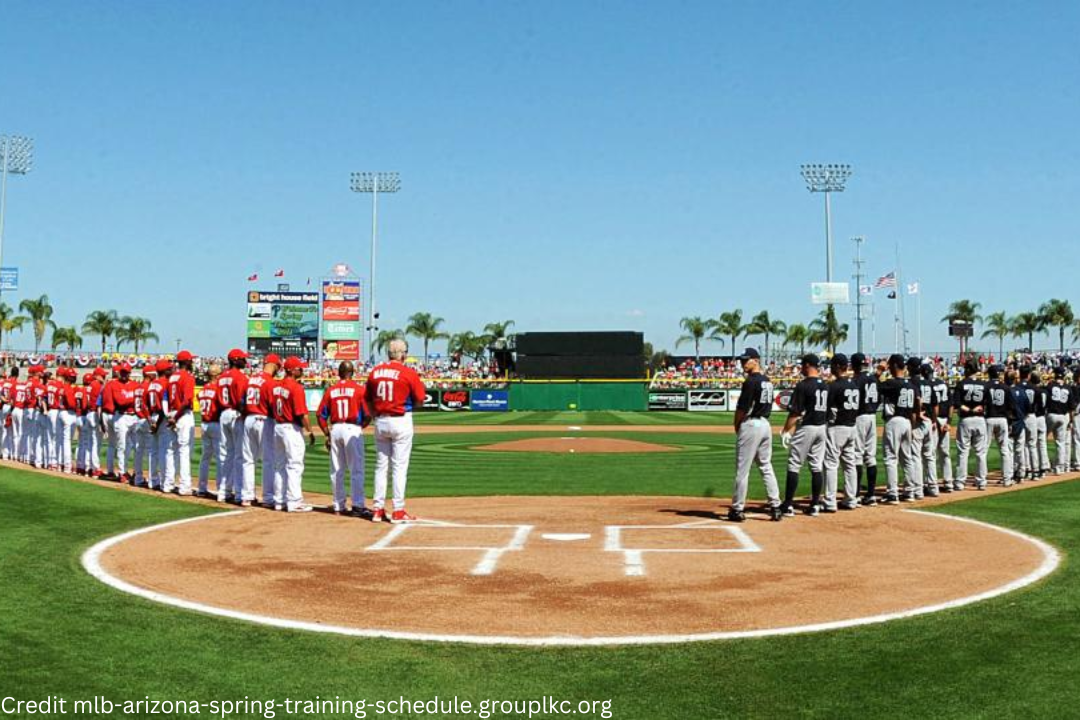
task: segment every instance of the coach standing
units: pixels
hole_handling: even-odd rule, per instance
[[[727,515],[728,521],[743,522],[751,465],[756,464],[762,475],[770,507],[770,519],[779,522],[782,518],[778,485],[772,465],[772,432],[769,419],[773,402],[773,385],[760,370],[760,355],[755,348],[747,348],[740,358],[745,377],[735,411],[734,426],[737,437],[737,453],[733,500]]]
[[[392,471],[393,507],[389,522],[397,524],[414,520],[405,510],[407,475],[414,433],[411,414],[413,409],[422,406],[427,391],[416,372],[404,364],[408,351],[407,343],[399,338],[389,343],[388,361],[373,368],[366,383],[366,400],[375,418],[376,466],[374,474],[373,523],[385,520],[385,505],[388,476]]]
[[[315,443],[315,438],[311,425],[303,386],[298,382],[308,364],[295,356],[285,359],[285,379],[274,385],[272,409],[275,422],[275,509],[283,509],[289,512],[309,512],[314,508],[304,503],[302,491],[302,478],[305,466],[305,451],[303,432],[307,433],[311,445]]]
[[[333,496],[333,512],[340,515],[346,511],[344,478],[347,469],[350,477],[350,490],[353,516],[370,519],[372,513],[365,508],[364,475],[364,444],[362,431],[371,421],[364,397],[364,386],[354,380],[354,365],[348,361],[343,361],[338,368],[339,381],[326,389],[316,414],[318,423],[326,440],[327,448],[330,454],[330,474]]]

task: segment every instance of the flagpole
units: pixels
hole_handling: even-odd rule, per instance
[[[917,339],[918,353],[921,358],[923,355],[923,350],[921,333],[922,329],[921,322],[921,283],[917,282],[916,302],[917,308]]]

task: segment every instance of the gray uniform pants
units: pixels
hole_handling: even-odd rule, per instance
[[[988,449],[987,426],[985,418],[979,417],[967,417],[960,420],[957,435],[958,458],[957,477],[961,482],[966,482],[969,475],[969,452],[974,448],[977,462],[976,483],[985,486],[987,473],[987,455]]]
[[[1070,454],[1071,470],[1080,470],[1080,422],[1077,422],[1074,416],[1071,423],[1072,450]]]
[[[1050,471],[1050,462],[1048,448],[1048,425],[1046,416],[1039,416],[1036,418],[1037,426],[1037,439],[1038,457],[1039,461],[1033,469],[1039,473],[1045,473]]]
[[[824,502],[828,509],[837,509],[838,470],[842,467],[844,474],[844,489],[845,499],[852,502],[857,501],[858,487],[856,468],[858,458],[856,429],[852,426],[830,426],[827,430],[827,439],[825,461],[825,477],[826,481]]]
[[[736,470],[732,510],[741,511],[745,508],[751,465],[756,464],[762,475],[769,504],[773,507],[778,507],[780,503],[778,484],[771,462],[772,458],[772,430],[766,419],[747,419],[742,423],[737,436],[737,447]]]
[[[1052,434],[1055,440],[1056,448],[1056,456],[1052,471],[1059,474],[1068,470],[1070,465],[1070,448],[1071,440],[1068,415],[1056,414],[1047,415],[1048,434]]]
[[[909,419],[901,417],[893,417],[886,423],[884,433],[884,457],[887,479],[887,492],[894,495],[898,493],[899,485],[899,464],[903,462],[905,478],[905,489],[912,493],[916,492],[916,482],[918,478],[918,472],[914,456],[912,441],[912,425]]]
[[[935,434],[933,428],[933,421],[925,417],[920,424],[913,424],[912,433],[913,454],[916,465],[918,489],[921,493],[922,488],[928,485],[937,487],[937,474],[935,464]]]
[[[998,446],[1001,457],[1003,480],[1007,481],[1012,479],[1013,469],[1012,440],[1009,436],[1010,424],[1007,418],[996,417],[987,419],[987,431],[990,439]]]
[[[857,417],[855,426],[857,461],[859,465],[866,467],[876,467],[877,459],[877,443],[878,445],[876,414],[865,414]]]
[[[1037,417],[1030,413],[1024,420],[1024,430],[1019,441],[1022,450],[1014,455],[1019,466],[1021,474],[1026,476],[1029,472],[1033,472],[1039,467],[1037,442],[1038,428]]]
[[[789,449],[789,455],[787,468],[789,472],[799,472],[804,464],[809,464],[811,472],[823,472],[826,453],[827,437],[826,426],[822,425],[810,426],[800,425],[793,435]]]
[[[948,425],[941,420],[934,425],[933,432],[935,451],[935,460],[933,464],[936,478],[937,478],[937,465],[940,461],[941,469],[941,474],[940,478],[946,485],[951,486],[954,481],[951,451],[951,438]]]

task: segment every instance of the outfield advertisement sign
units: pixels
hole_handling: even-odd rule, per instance
[[[461,389],[459,390],[445,390],[441,391],[439,401],[439,409],[447,411],[465,411],[470,410],[471,406],[470,399],[470,390]]]
[[[321,326],[324,358],[336,360],[359,360],[361,353],[362,330],[361,323],[361,308],[362,288],[359,280],[334,278],[323,280],[321,288]]]
[[[687,396],[687,409],[691,411],[727,411],[729,408],[729,396],[728,391],[715,389],[696,389],[688,391]]]
[[[248,352],[260,356],[273,353],[283,356],[294,355],[308,359],[317,358],[319,350],[319,294],[314,292],[266,291],[249,291],[247,295],[246,331]]]
[[[501,412],[509,410],[509,392],[505,390],[474,390],[471,394],[471,410],[481,412]]]
[[[648,409],[659,411],[681,411],[687,409],[688,400],[686,391],[652,391],[648,393]]]

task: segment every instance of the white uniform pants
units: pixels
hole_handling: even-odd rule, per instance
[[[114,466],[118,474],[123,475],[128,470],[127,459],[128,454],[134,455],[135,438],[135,430],[139,419],[133,414],[118,413],[114,416],[112,425],[115,438],[115,447]]]
[[[93,462],[98,450],[97,444],[96,413],[90,412],[78,418],[79,432],[79,438],[76,462],[76,468],[88,472],[96,467],[98,463]]]
[[[224,466],[218,481],[218,500],[224,500],[227,495],[234,494],[234,467],[242,463],[242,445],[234,443],[234,438],[238,424],[242,427],[242,418],[236,410],[227,409],[222,412],[219,419],[221,452],[225,458]]]
[[[887,491],[891,496],[899,493],[899,465],[903,463],[905,479],[905,490],[909,493],[916,494],[921,491],[921,485],[917,485],[918,472],[913,450],[912,433],[912,423],[907,417],[893,417],[885,425],[883,441],[887,481]]]
[[[134,481],[138,485],[144,484],[148,476],[145,470],[151,457],[150,452],[150,439],[152,435],[150,431],[150,423],[149,419],[138,418],[133,431],[134,443],[134,459],[132,473]]]
[[[773,435],[768,420],[761,418],[751,418],[744,421],[739,430],[737,437],[737,454],[733,498],[731,508],[737,512],[743,512],[748,491],[750,471],[752,466],[756,464],[761,474],[770,506],[774,508],[780,505],[779,487],[772,464]]]
[[[1053,466],[1053,471],[1058,474],[1065,472],[1070,468],[1070,446],[1071,442],[1070,419],[1069,415],[1051,414],[1047,416],[1048,434],[1052,434],[1055,440],[1056,450],[1056,457]]]
[[[263,501],[272,503],[276,493],[275,484],[276,467],[274,463],[274,421],[266,416],[251,415],[244,418],[242,441],[242,486],[241,499],[245,501],[255,501],[256,464],[261,460],[262,464],[262,477]]]
[[[348,469],[352,506],[355,510],[365,506],[364,481],[364,441],[361,427],[355,424],[341,423],[332,426],[330,436],[330,475],[333,497],[333,510],[343,512],[346,508],[345,475]]]
[[[106,473],[109,475],[114,475],[116,469],[115,465],[116,443],[117,439],[114,426],[115,414],[103,413],[102,418],[103,427],[101,429],[106,446]]]
[[[920,493],[928,486],[933,488],[937,488],[937,475],[935,461],[935,436],[933,428],[933,421],[925,417],[920,424],[913,424],[912,437],[913,455],[917,474],[916,491]]]
[[[954,477],[951,450],[951,438],[948,424],[938,420],[933,430],[935,450],[934,470],[935,478],[939,477],[947,487],[954,486]],[[937,467],[939,463],[941,468],[941,475],[937,476]]]
[[[0,458],[7,460],[12,457],[12,453],[10,444],[12,434],[8,425],[8,421],[12,409],[10,405],[5,405],[0,410]]]
[[[148,486],[152,489],[161,489],[163,482],[163,477],[164,473],[161,461],[162,461],[160,446],[161,431],[153,432],[149,421],[147,421],[147,432],[145,437],[146,443],[145,454],[147,458],[148,466],[148,475],[147,473]]]
[[[393,510],[404,510],[408,470],[414,434],[412,416],[407,414],[402,416],[384,416],[375,419],[376,465],[374,475],[374,488],[373,505],[375,509],[385,508],[388,475],[392,475]]]
[[[60,455],[59,451],[60,417],[60,409],[50,409],[47,414],[42,414],[41,421],[44,432],[43,447],[44,453],[43,464],[51,468],[58,468]]]
[[[161,420],[157,433],[158,441],[157,451],[159,470],[161,477],[161,491],[168,493],[172,492],[176,486],[176,474],[177,470],[175,459],[176,431],[169,427],[167,420]]]
[[[827,432],[827,440],[825,460],[825,494],[824,501],[827,508],[837,509],[838,472],[842,468],[844,475],[844,489],[845,499],[850,502],[856,501],[858,494],[858,483],[856,469],[858,458],[858,441],[855,428],[851,426],[829,426]]]
[[[36,466],[39,460],[40,440],[40,429],[39,418],[40,412],[35,408],[25,408],[23,415],[23,434],[25,449],[25,462]]]
[[[57,466],[65,472],[71,473],[73,469],[73,439],[75,426],[78,418],[73,411],[65,410],[58,413],[57,451]]]
[[[987,477],[987,458],[988,446],[987,427],[985,418],[974,416],[960,419],[957,434],[958,461],[957,474],[957,480],[961,483],[966,483],[969,473],[969,457],[971,450],[975,450],[977,465],[975,480],[977,485],[985,486]]]
[[[287,510],[293,510],[303,504],[302,479],[304,468],[305,448],[302,429],[291,423],[276,423],[274,431],[275,441],[275,466],[277,487],[284,489],[284,503]]]
[[[1039,473],[1046,473],[1051,471],[1048,447],[1048,425],[1046,416],[1037,416],[1036,420],[1037,426],[1037,437],[1038,457],[1039,461],[1034,470]]]
[[[194,417],[191,411],[185,413],[176,420],[176,426],[172,433],[173,462],[175,470],[179,477],[179,493],[186,495],[192,492],[191,451],[194,439]]]
[[[202,430],[202,451],[200,464],[198,488],[201,493],[205,493],[209,491],[208,483],[211,463],[216,464],[216,472],[217,486],[221,486],[223,476],[222,471],[224,463],[224,458],[221,452],[221,428],[219,423],[215,422],[203,423]]]
[[[10,440],[12,457],[17,460],[21,461],[25,461],[25,441],[23,424],[24,424],[25,409],[16,407],[11,409],[11,415],[12,425],[10,429]]]

